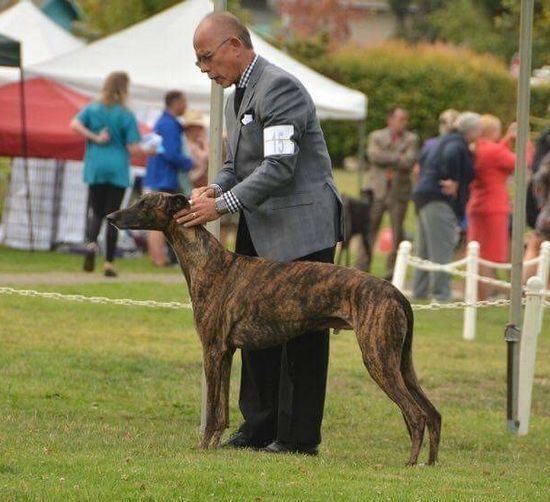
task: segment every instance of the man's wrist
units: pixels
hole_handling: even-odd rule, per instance
[[[215,198],[215,208],[217,213],[221,215],[223,215],[229,213],[229,207],[224,197],[220,196]]]
[[[210,184],[209,187],[210,188],[214,190],[215,197],[218,198],[221,196],[222,196],[223,192],[222,188],[217,184]]]

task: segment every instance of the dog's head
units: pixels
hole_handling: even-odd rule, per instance
[[[144,195],[134,204],[128,208],[119,210],[110,214],[106,217],[108,221],[119,229],[150,230],[157,230],[161,231],[165,229],[173,219],[174,214],[181,210],[189,207],[188,199],[183,194],[175,194],[175,195],[159,192],[155,192]]]
[[[362,188],[360,191],[360,199],[365,202],[371,207],[374,199],[374,193],[372,189],[370,188]]]

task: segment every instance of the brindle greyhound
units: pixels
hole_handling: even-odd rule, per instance
[[[118,228],[162,230],[176,254],[189,288],[196,326],[202,345],[207,388],[207,419],[201,446],[205,448],[217,447],[228,422],[230,371],[234,352],[236,348],[259,349],[283,343],[305,332],[328,328],[354,329],[362,354],[364,363],[373,379],[398,406],[402,412],[412,444],[408,465],[416,465],[427,424],[430,437],[429,465],[436,463],[440,438],[441,416],[420,387],[413,366],[412,358],[413,312],[407,299],[390,283],[357,270],[324,263],[302,262],[280,263],[261,258],[246,257],[229,252],[202,226],[187,228],[177,224],[172,215],[189,205],[184,195],[154,193],[143,196],[134,206],[110,214],[107,219]]]

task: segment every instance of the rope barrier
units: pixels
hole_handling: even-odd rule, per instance
[[[0,294],[13,295],[59,300],[72,301],[80,303],[105,304],[109,304],[123,306],[134,306],[152,308],[185,309],[192,309],[192,303],[168,302],[159,302],[151,300],[115,299],[104,297],[89,297],[84,295],[64,294],[56,292],[45,292],[7,287],[0,287]],[[506,299],[479,301],[474,303],[464,302],[440,303],[434,302],[427,304],[413,304],[412,308],[417,311],[430,310],[457,309],[461,309],[474,306],[479,308],[492,307],[503,307],[510,304],[510,300]]]
[[[480,282],[497,286],[504,288],[511,289],[511,284],[506,281],[491,278],[455,269],[453,264],[440,264],[434,263],[428,260],[424,260],[417,257],[410,256],[408,260],[409,264],[421,270],[444,272],[464,278],[470,277],[475,278]]]
[[[83,303],[104,304],[110,304],[128,306],[134,306],[152,308],[185,309],[192,309],[191,303],[169,302],[159,302],[152,300],[115,299],[104,297],[90,297],[83,295],[63,294],[55,292],[43,292],[32,290],[17,289],[9,287],[0,287],[0,294],[14,295],[43,298],[57,300],[63,300]]]

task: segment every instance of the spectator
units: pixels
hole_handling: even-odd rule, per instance
[[[370,175],[366,187],[372,189],[374,196],[371,214],[369,239],[372,250],[385,212],[389,212],[393,238],[392,249],[388,257],[386,265],[386,277],[391,277],[395,260],[397,249],[403,237],[403,225],[411,192],[411,170],[417,158],[418,150],[418,139],[417,135],[407,130],[409,115],[405,109],[398,107],[394,107],[387,113],[387,128],[372,132],[369,136],[367,150],[370,166]],[[360,254],[357,265],[360,269],[370,270],[370,255],[361,248]]]
[[[466,112],[459,115],[454,124],[451,132],[441,137],[429,153],[421,172],[419,181],[414,190],[413,197],[418,215],[417,226],[417,253],[419,257],[436,263],[445,264],[451,262],[459,234],[459,224],[463,220],[465,208],[469,194],[469,185],[474,176],[473,158],[469,145],[477,140],[481,132],[480,115],[470,112]],[[438,301],[449,301],[451,297],[450,278],[446,272],[429,272],[416,270],[413,294],[415,298],[425,299],[431,296]]]
[[[494,262],[503,263],[508,262],[509,252],[509,221],[511,209],[507,187],[507,181],[515,166],[515,155],[512,150],[512,145],[516,137],[517,127],[515,123],[511,124],[503,139],[501,121],[493,115],[482,115],[481,120],[481,136],[477,142],[474,155],[475,175],[474,179],[470,186],[471,195],[467,207],[467,216],[468,220],[467,241],[477,241],[480,246],[480,257]],[[479,297],[482,301],[489,296],[490,288],[484,283],[479,284]],[[486,276],[495,276],[496,270],[491,268],[480,266],[480,274]]]
[[[542,132],[537,140],[534,158],[532,166],[533,178],[540,168],[542,161],[550,151],[550,127]],[[531,180],[528,186],[527,193],[526,209],[527,225],[533,229],[536,228],[537,219],[539,215],[539,202],[535,196],[533,188],[533,180]],[[540,233],[535,230],[528,234],[524,258],[524,262],[538,256],[540,250],[540,246],[543,240]],[[530,277],[536,273],[536,265],[524,267],[523,272],[523,281],[526,282]]]
[[[192,165],[190,157],[184,154],[184,147],[185,139],[183,135],[184,128],[177,118],[185,113],[187,105],[185,95],[180,91],[168,91],[165,97],[165,110],[154,125],[154,130],[162,139],[162,152],[155,155],[149,159],[143,184],[146,191],[158,191],[170,193],[176,193],[180,191],[189,195],[191,191],[191,186],[187,174]],[[153,263],[158,266],[165,266],[168,262],[165,238],[162,232],[156,231],[150,231],[147,235],[148,252]],[[185,173],[183,177],[177,176],[181,172]]]
[[[437,144],[438,138],[450,132],[453,124],[459,114],[458,110],[451,109],[447,109],[440,114],[439,119],[439,135],[435,137],[430,138],[425,141],[420,151],[419,160],[413,167],[413,179],[418,182],[421,166],[425,161],[428,153],[433,146]]]
[[[192,167],[189,173],[189,178],[194,189],[208,184],[208,143],[207,130],[204,118],[200,112],[193,110],[188,110],[184,117],[184,127],[189,155],[192,160]]]
[[[105,79],[100,99],[88,105],[73,118],[70,125],[72,129],[86,138],[86,148],[84,160],[84,180],[88,187],[88,207],[86,229],[87,243],[83,269],[89,273],[95,269],[95,257],[98,250],[97,240],[103,219],[107,214],[119,209],[126,189],[130,185],[129,154],[148,154],[153,152],[143,149],[139,144],[140,139],[136,118],[126,105],[128,95],[129,77],[125,72],[113,72]],[[118,232],[114,226],[108,225],[106,231],[106,260],[104,266],[104,274],[108,277],[117,277],[113,265]]]

